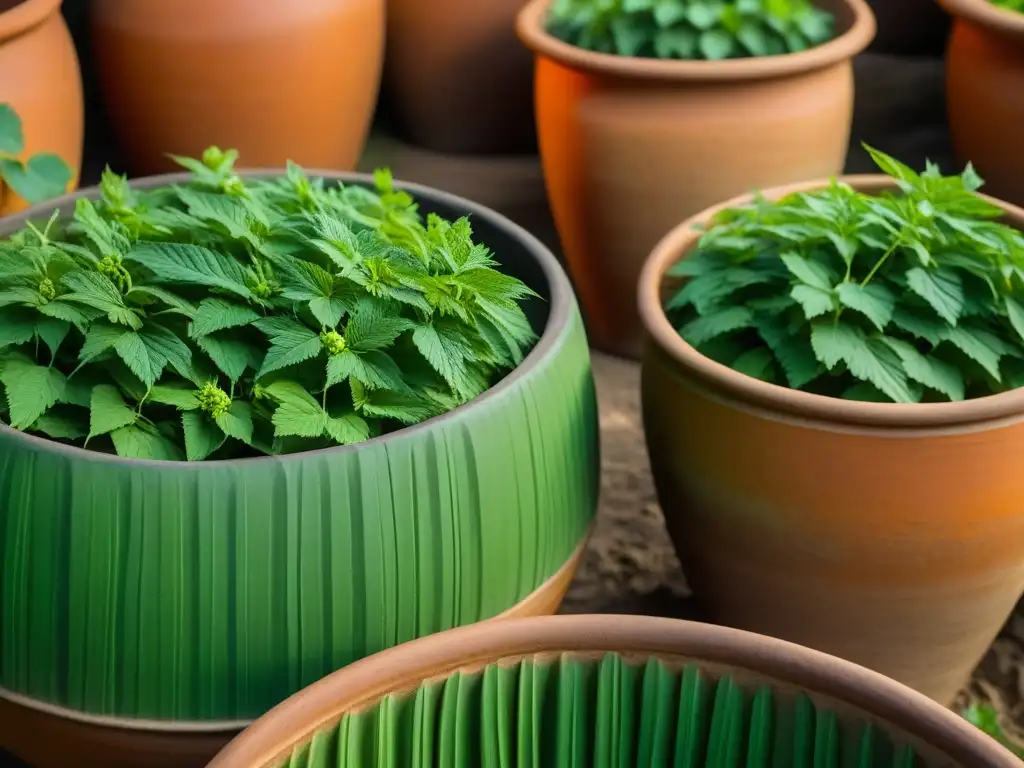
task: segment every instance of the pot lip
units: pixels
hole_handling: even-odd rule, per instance
[[[362,451],[389,441],[412,438],[417,433],[442,427],[446,422],[461,418],[466,411],[488,405],[540,369],[560,346],[571,327],[575,300],[568,277],[549,249],[527,230],[496,211],[462,197],[421,184],[394,180],[395,187],[411,194],[417,202],[429,201],[449,206],[470,217],[471,222],[485,221],[517,242],[525,254],[539,264],[547,282],[548,295],[541,298],[550,305],[547,322],[537,341],[521,362],[493,386],[472,400],[440,415],[411,426],[352,445],[336,446],[291,454],[195,462],[127,458],[68,445],[19,431],[0,423],[0,438],[14,442],[19,442],[29,449],[64,454],[70,458],[128,466],[191,471],[211,471],[218,468],[301,461],[308,457]],[[0,238],[5,238],[32,219],[48,217],[54,209],[72,205],[80,198],[96,199],[99,195],[99,186],[90,186],[30,207],[14,215],[0,219]],[[186,172],[177,172],[130,179],[133,190],[152,190],[187,181],[192,175]],[[350,184],[373,185],[373,174],[313,169],[304,169],[308,177]],[[245,179],[269,179],[283,177],[284,169],[240,169],[237,174]]]
[[[958,18],[998,32],[1024,35],[1024,13],[1013,11],[995,5],[987,0],[938,0],[939,5],[950,14]]]
[[[829,422],[863,426],[939,428],[1015,418],[1024,413],[1024,388],[959,402],[918,404],[874,403],[845,400],[799,391],[744,375],[703,355],[685,341],[671,325],[663,309],[662,286],[667,270],[698,242],[701,235],[694,227],[705,224],[719,211],[753,201],[753,193],[747,193],[733,198],[696,214],[674,228],[655,246],[643,267],[638,285],[638,302],[641,321],[647,335],[645,364],[654,351],[662,353],[686,373],[710,385],[713,390],[766,409]],[[897,188],[895,182],[885,174],[841,176],[837,179],[861,191],[878,192]],[[767,199],[773,200],[795,192],[807,192],[827,186],[831,180],[820,179],[770,188],[762,193]],[[1024,209],[985,195],[979,196],[1002,208],[1012,226],[1024,230]]]
[[[876,34],[876,20],[865,0],[836,0],[852,12],[853,21],[849,29],[837,37],[819,46],[797,53],[716,61],[664,60],[621,56],[588,51],[557,39],[545,30],[545,19],[553,0],[531,0],[517,13],[516,32],[521,41],[536,54],[576,70],[607,76],[676,82],[718,82],[760,80],[804,73],[851,59],[867,47]]]
[[[24,0],[9,10],[0,13],[0,40],[4,40],[21,34],[41,23],[53,14],[58,12],[63,0]]]
[[[268,764],[347,712],[364,708],[391,692],[407,690],[424,680],[439,677],[461,668],[497,661],[503,658],[566,652],[596,653],[616,651],[632,654],[673,656],[732,666],[799,686],[814,694],[826,695],[863,710],[923,740],[962,764],[990,768],[1020,768],[1018,759],[957,715],[920,693],[878,673],[848,661],[786,641],[728,627],[658,617],[593,614],[504,620],[450,630],[386,650],[331,674],[276,706],[230,743],[207,768],[254,768]]]

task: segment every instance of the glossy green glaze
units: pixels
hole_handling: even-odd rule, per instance
[[[425,210],[449,216],[471,213],[479,241],[490,245],[503,265],[545,298],[527,311],[543,338],[524,363],[483,396],[449,414],[360,445],[280,457],[199,463],[134,461],[76,449],[0,428],[0,689],[90,715],[206,722],[248,720],[331,671],[378,650],[424,635],[500,614],[535,590],[562,566],[584,539],[596,507],[599,465],[596,403],[585,334],[567,279],[544,247],[505,219],[460,199],[410,185]]]
[[[787,687],[743,686],[728,675],[718,677],[695,664],[681,668],[652,658],[643,663],[611,653],[598,660],[562,655],[558,657],[531,657],[515,663],[499,663],[424,683],[413,691],[387,697],[371,708],[345,716],[300,745],[278,762],[276,768],[575,768],[916,768],[941,764],[920,760],[903,735],[888,732],[858,716],[844,716]]]

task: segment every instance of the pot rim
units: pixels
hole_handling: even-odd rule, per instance
[[[663,308],[662,287],[668,270],[696,246],[702,234],[693,227],[706,224],[719,211],[753,201],[754,195],[750,193],[738,196],[698,213],[672,229],[654,248],[643,267],[638,284],[638,304],[642,324],[647,334],[645,359],[656,350],[671,359],[686,374],[706,383],[715,391],[765,409],[834,423],[895,428],[908,427],[940,428],[1017,418],[1024,414],[1024,388],[958,402],[913,404],[859,402],[809,393],[762,381],[738,372],[703,355],[685,341],[670,323]],[[867,193],[896,189],[894,179],[880,174],[841,176],[837,179]],[[830,181],[820,179],[770,188],[763,192],[764,198],[774,200],[792,193],[816,190],[828,185]],[[1009,224],[1024,231],[1024,209],[985,195],[979,196],[1004,210]]]
[[[987,0],[938,0],[939,5],[947,12],[955,17],[988,29],[1005,34],[1024,35],[1024,13],[1014,11],[995,5]]]
[[[386,650],[331,674],[282,702],[237,737],[209,764],[208,768],[261,768],[284,755],[297,744],[345,714],[373,704],[388,693],[407,690],[425,680],[443,676],[461,668],[541,653],[578,652],[584,653],[619,652],[657,656],[680,657],[731,666],[830,697],[868,712],[943,751],[962,764],[995,768],[1019,768],[1021,762],[1006,749],[945,707],[896,681],[848,661],[786,641],[728,627],[657,617],[594,614],[507,620],[449,630]]]
[[[875,37],[876,25],[873,13],[865,0],[836,0],[837,4],[844,6],[852,13],[853,21],[847,30],[832,40],[802,52],[780,55],[729,59],[720,61],[688,60],[666,60],[621,56],[590,51],[564,42],[549,34],[545,28],[545,20],[550,6],[554,0],[531,0],[517,13],[516,32],[521,41],[536,54],[576,70],[596,74],[628,78],[677,82],[719,82],[759,80],[799,74],[833,65],[851,59],[866,48]]]
[[[5,40],[17,36],[42,23],[53,14],[58,13],[63,0],[23,0],[17,5],[0,13],[0,40]]]
[[[253,466],[258,462],[279,462],[301,461],[304,457],[329,453],[352,453],[390,440],[403,439],[425,430],[434,429],[449,420],[460,418],[467,410],[484,406],[541,368],[571,329],[575,299],[568,277],[549,249],[528,231],[498,212],[468,199],[421,184],[394,180],[395,187],[411,194],[417,202],[431,201],[457,209],[474,221],[486,220],[493,228],[502,230],[539,264],[547,282],[548,295],[542,297],[549,305],[548,318],[540,337],[521,362],[493,386],[472,400],[442,414],[413,425],[356,444],[335,446],[291,454],[195,462],[128,458],[90,450],[19,431],[0,423],[0,438],[20,442],[30,449],[62,453],[81,460],[166,469],[170,468],[203,471],[226,467]],[[0,238],[6,238],[31,219],[47,219],[55,209],[71,206],[80,198],[96,199],[99,195],[99,186],[90,186],[33,206],[0,221]],[[133,190],[152,190],[187,181],[193,176],[185,171],[130,179]],[[373,187],[373,174],[312,169],[304,169],[308,177]],[[245,169],[237,172],[244,179],[272,179],[284,176],[284,169]]]

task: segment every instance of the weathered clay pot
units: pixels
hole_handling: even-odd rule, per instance
[[[281,167],[289,159],[303,166],[339,170],[353,170],[363,149],[378,93],[384,46],[384,0],[296,0],[254,3],[249,0],[94,0],[92,8],[95,59],[107,105],[132,171],[140,176],[176,168],[165,153],[195,157],[209,145],[238,149],[245,167]]]
[[[661,303],[670,290],[665,272],[694,248],[701,234],[694,227],[707,223],[717,210],[750,201],[745,195],[701,213],[675,228],[656,246],[639,279],[640,312],[648,336],[642,370],[643,421],[658,497],[690,584],[713,618],[727,624],[803,644],[872,668],[948,705],[996,636],[1024,589],[1024,478],[1018,463],[1024,448],[1024,389],[958,403],[920,404],[870,404],[810,394],[762,382],[710,360],[688,345],[666,319]],[[843,180],[868,193],[894,187],[887,176],[853,176]],[[766,191],[768,199],[828,184],[820,180]],[[1009,224],[1024,229],[1024,210],[993,201],[1005,207]]]
[[[289,699],[256,722],[211,763],[207,768],[366,768],[383,765],[494,768],[510,766],[620,766],[732,768],[739,766],[857,766],[861,768],[1019,768],[1020,761],[982,732],[925,697],[864,668],[789,643],[723,627],[658,618],[597,615],[518,620],[451,631],[392,649],[337,672]]]
[[[77,185],[82,158],[84,125],[82,81],[76,52],[68,29],[60,13],[61,0],[8,0],[0,5],[0,102],[10,103],[21,117],[25,142],[22,160],[40,152],[57,153],[72,169],[71,189]],[[7,215],[26,207],[27,203],[0,184],[0,214]]]
[[[518,43],[514,31],[514,18],[525,0],[387,0],[387,54],[385,77],[392,112],[405,136],[415,144],[434,151],[465,154],[513,154],[535,149],[532,88],[533,68],[530,54]]]
[[[947,51],[947,105],[950,129],[957,154],[965,161],[972,161],[986,182],[986,190],[998,197],[1018,205],[1024,205],[1024,156],[1021,152],[1021,127],[1024,123],[1024,14],[998,8],[986,0],[940,0],[941,5],[954,16],[955,20]]]
[[[551,0],[532,0],[517,17],[520,39],[537,54],[536,104],[539,141],[549,198],[566,258],[581,300],[592,344],[611,353],[638,357],[642,335],[636,309],[636,283],[643,260],[660,237],[681,220],[718,201],[749,190],[842,172],[854,106],[851,58],[870,42],[876,26],[865,0],[830,0],[821,4],[837,14],[839,37],[815,49],[791,55],[721,61],[666,61],[599,54],[568,45],[545,33],[544,24]]]

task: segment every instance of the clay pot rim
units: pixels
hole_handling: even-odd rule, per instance
[[[655,246],[643,267],[638,284],[638,304],[642,325],[647,333],[647,355],[656,350],[670,358],[684,374],[703,382],[716,392],[773,412],[781,412],[826,422],[894,428],[941,428],[1018,418],[1024,415],[1024,388],[959,402],[911,404],[858,402],[809,393],[770,383],[742,374],[703,355],[685,341],[672,326],[663,310],[662,289],[667,271],[697,245],[702,234],[693,227],[706,224],[718,211],[751,202],[754,194],[748,192],[696,214],[674,228]],[[861,191],[874,193],[897,189],[894,180],[884,174],[842,176],[837,179]],[[776,187],[763,191],[764,196],[771,200],[796,192],[812,191],[827,186],[830,180],[815,180]],[[1024,231],[1024,209],[982,194],[987,201],[1002,208],[1010,225]]]
[[[519,11],[516,20],[516,32],[522,42],[536,54],[576,70],[597,74],[627,78],[681,82],[712,82],[758,80],[798,74],[833,65],[852,58],[866,48],[875,36],[876,24],[873,12],[864,0],[835,0],[853,12],[853,22],[847,30],[832,40],[803,52],[782,55],[731,59],[719,61],[667,60],[620,56],[589,51],[558,40],[545,30],[545,20],[552,0],[532,0]]]
[[[46,438],[22,432],[0,423],[0,437],[23,445],[26,450],[60,453],[77,460],[185,471],[211,471],[225,467],[254,466],[258,463],[305,461],[306,457],[353,452],[375,447],[384,442],[409,438],[424,431],[437,429],[450,420],[462,418],[467,411],[487,406],[493,400],[542,370],[562,345],[573,327],[575,296],[567,276],[551,251],[532,234],[500,213],[473,201],[426,185],[395,180],[395,188],[408,192],[419,202],[434,202],[457,209],[476,222],[486,221],[519,245],[525,258],[533,259],[540,267],[547,285],[547,295],[542,296],[549,308],[546,324],[538,339],[521,362],[493,386],[469,402],[419,423],[357,444],[336,446],[290,454],[195,462],[126,458],[57,442]],[[6,238],[31,219],[48,219],[54,209],[74,207],[76,200],[83,198],[94,200],[99,197],[99,186],[90,186],[43,202],[0,220],[0,238]],[[305,169],[307,176],[333,182],[373,187],[373,174],[312,169]],[[132,189],[151,190],[186,182],[193,174],[181,172],[155,175],[131,179]],[[285,169],[245,169],[237,172],[244,179],[268,179],[284,177]],[[31,4],[43,0],[27,0]]]
[[[9,10],[0,13],[0,40],[4,40],[21,34],[38,25],[54,14],[58,12],[63,0],[24,0]]]
[[[1014,11],[994,5],[988,0],[938,0],[939,5],[950,14],[956,17],[996,32],[1018,36],[1024,36],[1024,13]]]
[[[390,692],[408,690],[424,680],[449,674],[457,669],[540,653],[580,652],[585,653],[619,652],[666,657],[685,658],[735,667],[841,701],[872,714],[942,750],[960,764],[994,768],[1019,768],[1019,759],[957,715],[922,694],[867,668],[793,643],[723,626],[655,617],[614,615],[578,615],[505,620],[450,630],[386,650],[329,675],[276,706],[235,739],[209,764],[208,768],[263,768],[344,714],[373,704]]]

